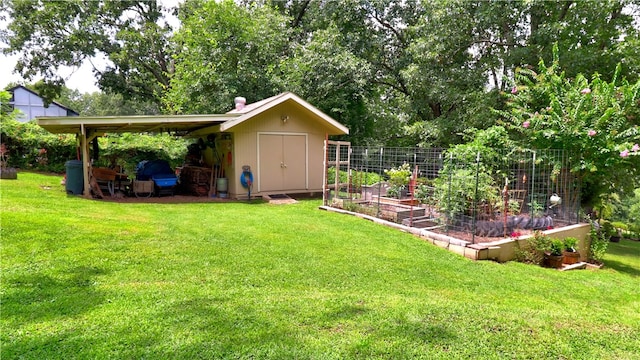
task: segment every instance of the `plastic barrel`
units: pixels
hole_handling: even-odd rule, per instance
[[[218,192],[226,193],[228,189],[228,185],[227,178],[218,178],[216,184],[216,188]]]
[[[76,195],[81,195],[83,192],[84,183],[83,164],[81,160],[70,160],[65,163],[66,173],[66,193]]]

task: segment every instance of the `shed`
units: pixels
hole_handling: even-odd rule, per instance
[[[236,98],[236,107],[225,114],[201,115],[116,116],[110,117],[42,117],[37,119],[39,125],[52,133],[74,133],[80,136],[85,178],[84,195],[89,196],[88,174],[89,142],[95,137],[108,132],[174,132],[189,137],[206,139],[208,135],[215,134],[218,141],[216,147],[222,160],[221,166],[228,181],[228,195],[233,198],[244,197],[248,191],[242,187],[243,166],[250,166],[254,180],[252,194],[259,196],[268,194],[321,192],[323,187],[324,155],[324,141],[328,136],[348,134],[348,129],[329,116],[291,92],[287,92],[250,104],[245,104],[243,98]]]

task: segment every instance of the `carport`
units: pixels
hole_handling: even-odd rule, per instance
[[[224,164],[229,182],[229,195],[236,198],[243,192],[240,178],[243,166],[248,166],[256,172],[253,194],[316,192],[322,191],[324,140],[330,136],[348,134],[347,128],[294,94],[287,92],[250,104],[245,104],[244,98],[236,98],[235,108],[226,114],[198,115],[107,116],[101,117],[44,117],[36,119],[39,125],[53,134],[76,134],[80,141],[84,180],[84,196],[90,197],[89,175],[90,144],[94,139],[107,133],[156,133],[163,132],[194,138],[205,137],[209,134],[223,134],[230,139],[228,145],[228,162]]]

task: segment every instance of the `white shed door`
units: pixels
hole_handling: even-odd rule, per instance
[[[281,191],[303,190],[307,189],[307,139],[305,134],[259,134],[259,177],[260,191],[266,192]]]

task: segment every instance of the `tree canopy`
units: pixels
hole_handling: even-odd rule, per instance
[[[121,95],[125,100],[150,101],[167,113],[220,112],[231,109],[233,96],[243,95],[251,102],[286,90],[294,91],[352,129],[349,139],[356,144],[444,146],[461,142],[470,129],[485,129],[498,121],[489,109],[505,107],[500,91],[508,90],[519,68],[537,64],[540,59],[551,63],[551,45],[556,43],[561,55],[559,64],[568,79],[582,74],[589,79],[596,71],[603,81],[611,81],[614,75],[632,82],[638,79],[640,46],[639,33],[640,3],[636,0],[611,0],[595,2],[526,0],[503,2],[448,0],[398,2],[387,0],[307,1],[246,0],[242,1],[188,0],[172,9],[165,9],[156,1],[98,1],[76,0],[61,2],[22,0],[2,0],[1,7],[9,16],[9,26],[2,39],[8,45],[3,52],[21,56],[16,70],[28,80],[45,79],[38,91],[52,100],[59,96],[65,80],[58,75],[59,66],[74,66],[99,54],[107,57],[107,68],[95,70],[101,90]],[[174,30],[171,19],[180,24]]]

